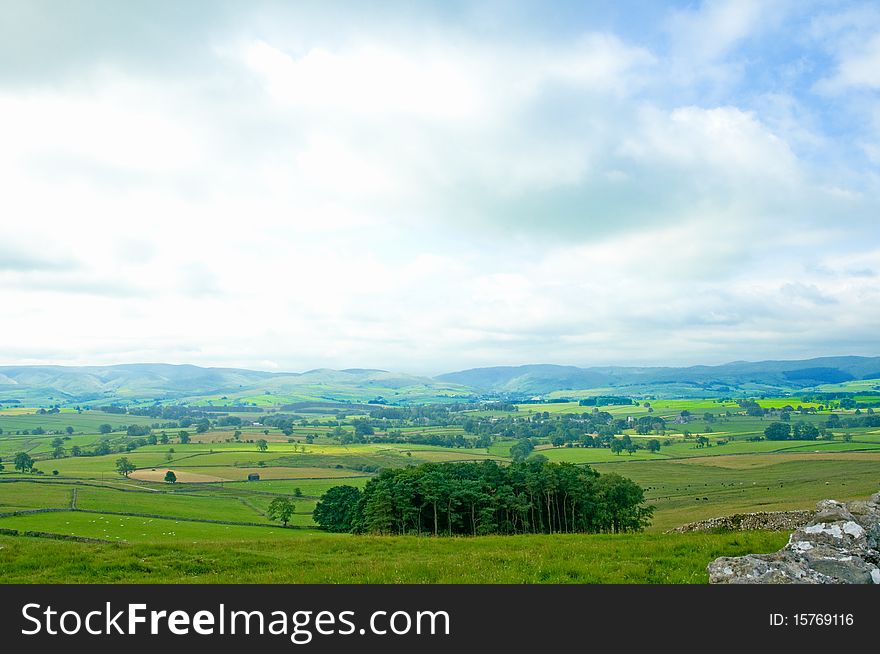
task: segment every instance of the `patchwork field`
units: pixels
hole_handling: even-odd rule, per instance
[[[554,434],[578,432],[577,421],[598,411],[572,402],[520,405],[516,411],[471,408],[442,426],[427,419],[375,419],[362,442],[353,442],[362,412],[312,414],[279,424],[272,414],[239,413],[240,425],[220,426],[213,415],[207,430],[146,417],[88,411],[63,411],[50,415],[22,408],[0,411],[0,551],[5,581],[306,581],[593,582],[704,582],[706,563],[716,555],[777,549],[785,534],[665,534],[667,530],[687,522],[739,512],[809,508],[822,498],[855,499],[880,491],[880,428],[851,426],[852,412],[833,407],[781,415],[784,406],[819,407],[787,398],[769,398],[763,416],[746,415],[735,401],[668,400],[600,408],[615,420],[630,420],[617,434],[632,444],[629,450],[554,441]],[[646,534],[522,536],[437,539],[330,534],[317,529],[311,513],[322,495],[339,484],[363,488],[381,469],[433,463],[511,460],[529,424],[531,456],[592,467],[600,473],[618,473],[639,483],[656,512]],[[764,430],[784,417],[790,424],[811,424],[823,430],[817,440],[766,440]],[[270,503],[281,496],[295,505],[287,529],[270,515]],[[633,425],[643,418],[663,418],[664,429],[639,433]],[[94,539],[108,543],[81,543],[26,536],[25,532]],[[16,469],[16,457],[23,453],[32,458],[33,470]],[[45,556],[53,557],[50,571],[37,565]],[[164,482],[168,470],[175,472],[176,484]],[[129,465],[122,475],[120,458]]]

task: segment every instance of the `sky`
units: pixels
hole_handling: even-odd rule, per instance
[[[579,365],[683,365],[850,354],[880,355],[880,10],[876,2],[711,0],[695,2],[151,2],[0,0],[0,364],[163,362],[276,370],[367,367],[430,375],[477,366],[552,363]]]

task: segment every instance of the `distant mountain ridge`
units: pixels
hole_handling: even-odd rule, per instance
[[[428,378],[374,369],[350,369],[344,370],[316,369],[301,373],[291,372],[271,372],[232,368],[207,368],[186,364],[145,363],[102,366],[0,366],[0,402],[18,401],[37,405],[79,403],[103,404],[121,401],[176,400],[213,396],[232,402],[237,400],[253,402],[254,396],[278,398],[278,403],[306,400],[367,401],[386,395],[419,398],[440,398],[450,395],[469,395],[471,390]]]
[[[548,364],[476,368],[444,374],[431,378],[377,369],[351,368],[342,370],[316,369],[298,373],[155,363],[96,366],[0,366],[0,402],[17,402],[27,405],[122,402],[164,400],[262,404],[287,404],[304,401],[417,403],[435,401],[466,401],[492,395],[523,397],[581,391],[637,395],[660,393],[667,397],[775,392],[791,392],[820,385],[880,378],[880,357],[839,356],[787,361],[734,362],[722,365],[678,367],[631,367],[613,366],[583,367]]]
[[[607,387],[617,389],[655,385],[736,386],[749,385],[794,389],[861,379],[880,378],[880,357],[839,356],[797,360],[775,360],[755,362],[740,361],[714,366],[701,365],[686,367],[620,367],[610,366],[583,368],[548,364],[478,368],[439,375],[434,379],[465,385],[483,393],[530,393],[543,394],[559,391]]]

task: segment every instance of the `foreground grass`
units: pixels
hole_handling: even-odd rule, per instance
[[[24,537],[0,536],[0,566],[3,583],[676,583],[707,583],[706,565],[716,557],[775,551],[786,542],[788,534],[758,531],[729,533],[520,536],[465,538],[374,537],[305,533],[300,538],[270,539],[233,542],[156,544],[90,544]]]

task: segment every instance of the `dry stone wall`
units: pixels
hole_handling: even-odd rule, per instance
[[[824,500],[818,503],[817,510],[804,525],[792,533],[786,546],[775,553],[737,557],[720,557],[708,565],[710,583],[725,584],[801,583],[808,584],[880,584],[880,492],[867,500],[844,503],[833,500]]]

